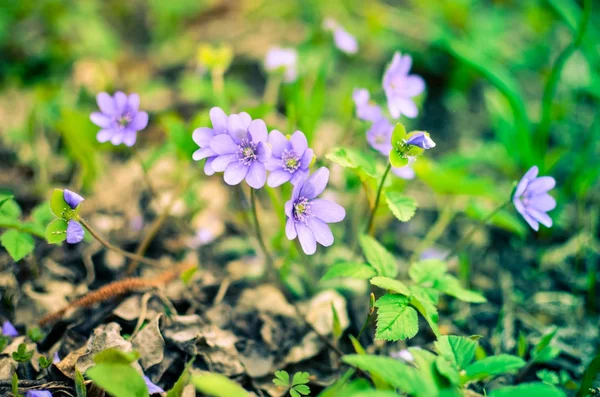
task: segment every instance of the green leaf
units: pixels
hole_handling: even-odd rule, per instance
[[[343,331],[337,311],[332,301],[331,305],[333,320],[333,328],[332,332],[335,340],[339,340],[343,333]]]
[[[300,393],[299,393],[293,388],[289,391],[289,395],[292,397],[301,397]]]
[[[338,147],[331,150],[326,156],[327,159],[345,168],[356,169],[362,170],[368,175],[374,178],[379,176],[376,166],[377,162],[375,158],[369,154],[364,153],[352,148],[344,148]]]
[[[15,262],[19,261],[34,250],[35,245],[33,237],[30,234],[21,232],[17,230],[8,230],[0,236],[0,242],[10,255]]]
[[[59,218],[63,218],[64,212],[71,208],[70,207],[64,198],[64,190],[60,189],[54,189],[50,199],[50,207],[52,212],[55,216]]]
[[[288,372],[284,370],[279,370],[281,371],[276,371],[274,375],[275,375],[276,379],[273,380],[273,383],[279,386],[286,387],[290,386],[290,379],[289,374]]]
[[[76,369],[75,370],[75,388],[77,397],[86,397],[87,395],[87,390],[84,382],[84,378],[80,371]]]
[[[566,394],[561,390],[553,386],[542,383],[526,383],[516,386],[510,386],[495,390],[490,393],[488,397],[566,397]]]
[[[336,278],[350,278],[364,280],[371,278],[377,274],[374,268],[367,264],[363,263],[337,263],[330,267],[325,274],[321,279],[323,281]]]
[[[522,358],[516,356],[505,354],[501,354],[496,356],[491,356],[475,362],[465,368],[467,378],[474,380],[478,380],[493,376],[509,373],[514,373],[526,364]]]
[[[378,309],[376,335],[376,340],[381,340],[396,341],[414,337],[418,331],[418,318],[417,313],[413,308],[408,306],[409,299],[405,296],[394,294],[385,294],[375,302]]]
[[[379,276],[385,276],[394,278],[398,273],[398,267],[395,259],[392,254],[388,251],[376,240],[372,237],[364,234],[359,236],[359,243],[362,249],[364,255],[367,261],[375,270]]]
[[[191,382],[196,388],[199,391],[210,396],[219,397],[249,397],[249,393],[236,383],[225,376],[215,373],[204,373],[206,374],[192,376]]]
[[[307,385],[303,384],[299,385],[297,385],[293,387],[293,390],[302,395],[306,395],[310,394],[310,389]]]
[[[342,361],[348,364],[358,368],[372,375],[375,374],[390,385],[399,389],[405,393],[410,395],[415,394],[422,384],[422,379],[417,369],[409,366],[401,361],[386,356],[366,355],[347,355],[342,357]]]
[[[400,145],[404,143],[404,141],[407,137],[407,133],[405,128],[403,124],[401,123],[396,123],[396,124],[393,130],[390,143],[395,147]]]
[[[56,219],[50,223],[46,229],[46,240],[51,244],[59,244],[66,240],[66,231],[68,227],[68,222],[62,219]]]
[[[387,277],[382,277],[378,276],[371,279],[370,282],[371,284],[383,289],[396,293],[401,294],[406,296],[410,296],[411,294],[410,290],[405,284],[398,280]]]
[[[407,165],[408,165],[409,161],[406,157],[400,155],[397,150],[393,149],[390,152],[389,157],[389,161],[392,166],[396,168],[401,168]]]
[[[22,394],[19,393],[18,384],[18,377],[16,372],[14,373],[13,373],[11,385],[12,387],[12,393],[14,397],[22,397]]]
[[[86,371],[86,376],[92,380],[96,384],[114,397],[148,397],[148,389],[142,376],[132,367],[128,364],[108,363],[97,364]]]
[[[438,356],[435,361],[436,367],[440,374],[449,380],[452,384],[457,385],[461,383],[459,371],[457,370],[456,366],[451,363],[447,358],[442,356]]]
[[[436,337],[440,337],[441,333],[437,324],[438,320],[438,312],[435,303],[423,288],[416,286],[410,286],[411,295],[409,304],[417,309],[426,320],[430,326]]]
[[[397,219],[403,222],[409,221],[414,215],[416,211],[417,205],[416,201],[412,198],[393,191],[387,191],[383,194],[385,195],[387,204],[391,211]]]
[[[597,375],[600,371],[600,353],[590,362],[585,371],[582,379],[580,387],[577,394],[577,397],[585,397],[591,387],[592,387]]]
[[[97,353],[93,358],[95,363],[100,364],[130,364],[136,361],[140,356],[137,351],[125,352],[115,348],[110,348]]]
[[[0,211],[6,202],[7,203],[9,200],[13,199],[14,196],[10,195],[11,196],[7,196],[0,198]]]
[[[22,212],[20,207],[17,202],[13,198],[13,196],[2,196],[2,206],[0,206],[0,218],[12,219],[13,220],[20,218]]]
[[[309,382],[310,374],[307,372],[296,372],[293,377],[292,382],[292,386],[300,385],[305,384]]]
[[[553,385],[559,385],[561,381],[559,375],[555,371],[551,371],[546,369],[543,369],[536,372],[536,375],[542,382]]]
[[[460,285],[460,281],[454,277],[449,275],[445,275],[436,285],[436,288],[448,295],[452,296],[458,299],[466,302],[477,303],[482,303],[487,301],[485,297],[478,293],[464,288]]]
[[[444,357],[459,369],[463,369],[472,361],[475,354],[475,350],[477,346],[477,342],[469,338],[452,335],[443,335],[438,338],[434,345],[439,355]]]
[[[193,357],[187,364],[180,376],[174,385],[172,389],[167,392],[167,397],[182,397],[184,388],[189,384],[190,376],[190,370],[192,366],[195,359]]]
[[[431,284],[437,281],[443,277],[447,271],[447,266],[445,262],[437,259],[427,259],[411,264],[409,271],[409,276],[415,283],[420,284],[426,283]]]
[[[31,217],[34,223],[41,226],[46,227],[54,218],[49,202],[46,201],[39,205],[34,208],[31,213]]]

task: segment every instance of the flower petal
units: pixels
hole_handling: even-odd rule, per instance
[[[114,133],[114,129],[101,129],[97,134],[96,138],[98,142],[103,143],[109,141]]]
[[[78,194],[71,191],[67,189],[64,189],[63,193],[63,197],[65,201],[72,209],[76,209],[83,200],[84,202],[84,198]]]
[[[311,201],[311,213],[317,218],[327,223],[333,223],[342,221],[345,217],[346,213],[345,209],[340,205],[334,202],[328,200],[322,199],[316,199]]]
[[[403,96],[409,97],[413,97],[418,95],[422,93],[425,89],[425,82],[421,76],[415,75],[410,75],[405,78],[401,87],[397,88],[396,92]]]
[[[126,146],[131,147],[135,144],[137,136],[137,132],[132,130],[125,130],[124,135],[123,142]]]
[[[249,167],[245,165],[241,162],[236,161],[229,164],[226,169],[224,175],[224,181],[228,184],[233,186],[239,184],[246,176],[248,172]],[[215,169],[214,165],[216,161],[213,161],[213,169]]]
[[[164,393],[164,390],[158,386],[153,383],[147,376],[143,376],[145,382],[148,389],[148,393],[151,395],[160,393]]]
[[[113,122],[112,123],[112,118],[100,112],[93,112],[90,116],[90,120],[96,125],[102,128],[108,128],[112,126]]]
[[[356,106],[356,107],[360,107],[364,105],[368,104],[370,97],[369,91],[367,89],[361,88],[355,88],[352,94],[352,98]]]
[[[210,147],[206,147],[197,150],[194,152],[192,157],[194,161],[199,161],[206,158],[210,157],[217,156],[217,152],[216,154]]]
[[[277,130],[272,130],[269,134],[268,141],[271,146],[272,150],[272,154],[274,157],[281,158],[283,151],[291,149],[291,144],[281,132]]]
[[[311,149],[307,149],[302,156],[300,162],[300,169],[307,170],[309,167],[314,157],[314,151]]]
[[[242,118],[237,114],[233,114],[228,117],[227,129],[229,134],[236,143],[238,143],[242,140],[248,138],[248,128],[245,124]]]
[[[114,94],[115,108],[118,114],[121,114],[125,112],[127,107],[128,99],[126,94],[120,91],[118,91]]]
[[[123,142],[124,134],[122,130],[120,130],[114,132],[111,138],[111,143],[116,146],[121,144]]]
[[[402,114],[409,118],[413,118],[417,117],[418,113],[418,109],[415,103],[411,99],[403,98],[395,98],[394,100],[396,108],[399,110],[400,114]],[[390,111],[391,113],[391,108]]]
[[[537,178],[528,184],[525,195],[529,197],[546,193],[547,192],[555,187],[556,183],[555,179],[552,177],[546,176]]]
[[[8,321],[4,321],[2,327],[2,335],[6,336],[15,337],[19,336],[19,334],[15,327],[14,328],[13,324]]]
[[[527,179],[527,180],[531,181],[536,178],[539,172],[539,170],[537,166],[532,166],[525,174],[523,177],[523,179]]]
[[[205,174],[209,176],[214,174],[215,172],[213,168],[212,167],[212,163],[214,159],[215,158],[208,158],[205,163],[204,168],[204,170]]]
[[[242,120],[242,121],[247,128],[248,128],[252,120],[251,116],[248,113],[244,112],[237,113],[238,114]]]
[[[317,242],[322,245],[327,247],[332,245],[334,241],[334,237],[328,225],[324,222],[314,217],[309,219],[308,226],[312,231]]]
[[[201,127],[193,130],[192,138],[197,145],[202,148],[207,146],[210,144],[210,140],[215,136],[215,131],[211,128],[205,127]]]
[[[309,171],[307,170],[298,169],[293,173],[293,177],[291,178],[290,182],[293,186],[304,180],[308,177]]]
[[[255,161],[250,165],[247,175],[245,179],[247,184],[251,187],[255,189],[259,189],[263,187],[265,183],[267,178],[266,174],[266,170],[264,166],[261,162]]]
[[[297,236],[297,234],[294,221],[290,218],[288,218],[286,222],[285,232],[288,239],[291,240],[295,239]]]
[[[217,134],[227,133],[228,117],[222,109],[218,107],[214,107],[210,109],[209,115],[213,128]]]
[[[304,184],[300,193],[300,195],[308,199],[312,199],[316,197],[321,194],[324,190],[328,182],[329,176],[329,170],[325,167],[321,167],[310,176],[309,177]]]
[[[310,255],[314,254],[316,251],[316,241],[315,237],[313,233],[305,224],[301,223],[296,223],[295,225],[299,240],[302,248],[305,254]]]
[[[293,216],[292,212],[293,206],[293,202],[292,200],[288,200],[285,204],[284,209],[285,207],[285,213],[288,218],[290,218]]]
[[[533,208],[529,207],[527,209],[528,216],[529,215],[535,220],[549,228],[552,226],[553,222],[551,218],[545,212],[539,211]]]
[[[66,239],[67,243],[72,244],[76,244],[82,241],[84,237],[84,230],[82,226],[79,222],[73,220],[69,220],[66,235],[67,235]]]
[[[308,147],[308,143],[306,137],[303,132],[299,131],[297,131],[290,137],[290,141],[293,149],[296,153],[301,154],[299,153],[304,153],[305,151]]]
[[[513,198],[513,203],[514,205],[517,210],[530,226],[530,227],[536,231],[540,230],[539,229],[539,225],[537,221],[535,220],[528,214],[526,209],[521,201],[518,197],[514,197],[516,198]]]
[[[115,102],[112,96],[105,92],[100,92],[102,93],[97,94],[96,98],[98,106],[103,114],[112,116],[117,114],[117,110]]]
[[[215,158],[212,163],[212,167],[215,172],[222,172],[226,170],[230,163],[235,162],[233,161],[238,162],[237,159],[237,155],[235,154],[224,154],[226,155],[221,155]]]
[[[248,128],[250,134],[251,134],[253,142],[266,142],[268,138],[268,133],[266,125],[264,121],[260,119],[256,119],[251,122]]]
[[[210,141],[210,148],[216,153],[220,155],[236,153],[239,148],[230,135],[226,134],[220,134],[213,137]]]
[[[267,181],[268,186],[273,187],[277,187],[287,182],[292,178],[293,174],[289,172],[282,169],[281,169],[273,171],[269,175]]]
[[[528,208],[529,207],[533,208],[539,211],[546,212],[553,210],[556,206],[556,201],[553,197],[548,194],[536,196],[529,198]]]
[[[139,131],[145,129],[148,124],[148,113],[143,111],[141,112],[137,112],[133,120],[129,123],[128,128],[135,131]]]
[[[358,51],[358,43],[355,37],[345,30],[339,27],[334,30],[334,40],[336,47],[342,51],[347,54],[356,54]]]
[[[259,162],[264,163],[268,161],[271,157],[272,152],[271,151],[271,147],[268,145],[266,141],[262,141],[258,143],[256,154]]]
[[[133,93],[129,95],[128,100],[128,107],[130,111],[137,112],[139,108],[140,101],[140,97],[137,93]]]
[[[405,166],[403,167],[399,167],[401,168],[394,167],[391,169],[392,173],[393,173],[400,178],[408,180],[413,179],[414,179],[415,175],[415,172],[413,168],[409,166]]]

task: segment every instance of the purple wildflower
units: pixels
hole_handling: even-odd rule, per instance
[[[373,124],[367,132],[367,141],[371,147],[387,157],[392,149],[391,139],[393,127],[386,118],[382,118]],[[391,171],[397,176],[403,179],[414,179],[415,173],[409,164],[405,166],[400,168],[396,167],[392,167]]]
[[[272,157],[265,165],[270,174],[267,181],[269,187],[277,187],[288,181],[295,185],[301,180],[307,178],[309,171],[309,167],[314,155],[312,149],[308,148],[308,142],[303,132],[297,130],[288,140],[279,130],[273,130],[269,135],[268,141],[272,149]]]
[[[151,395],[159,393],[164,393],[164,390],[160,387],[153,383],[147,376],[143,376],[145,382],[148,389],[149,395]]]
[[[436,146],[435,142],[431,139],[428,133],[423,131],[419,131],[412,134],[405,142],[410,145],[416,146],[422,149],[430,149]]]
[[[228,122],[229,118],[221,108],[213,107],[210,111],[210,118],[213,128],[201,127],[194,130],[192,137],[195,142],[200,148],[193,153],[193,160],[198,161],[206,159],[204,170],[206,175],[213,175],[215,172],[212,167],[212,163],[219,155],[210,148],[210,142],[213,137],[220,134],[227,134],[228,130]],[[244,112],[238,114],[247,128],[251,121],[250,115]]]
[[[317,198],[324,190],[328,182],[329,176],[329,169],[321,167],[306,179],[301,181],[294,187],[291,199],[285,203],[285,211],[288,218],[286,224],[286,235],[290,241],[298,237],[303,250],[308,256],[316,253],[316,242],[326,247],[333,244],[334,238],[328,224],[342,221],[345,216],[345,209],[338,204],[331,201]]]
[[[554,198],[547,193],[555,187],[555,179],[549,176],[537,177],[539,171],[537,166],[532,166],[523,177],[518,184],[513,197],[513,204],[517,210],[535,231],[539,231],[539,222],[547,227],[551,227],[553,223],[552,220],[546,213],[556,207],[556,202]]]
[[[323,26],[325,30],[333,32],[335,46],[340,50],[345,53],[350,55],[358,53],[358,43],[355,37],[348,32],[336,21],[330,18],[325,18]]]
[[[128,96],[124,93],[119,91],[113,97],[104,92],[97,94],[97,102],[100,112],[95,112],[91,114],[90,118],[93,123],[102,128],[97,135],[97,140],[102,143],[109,141],[116,146],[122,143],[130,147],[135,144],[138,131],[142,130],[148,125],[148,113],[138,110],[140,101],[139,95],[134,93]]]
[[[19,336],[19,333],[10,321],[7,320],[3,322],[2,329],[2,334],[6,336],[12,337],[16,337]]]
[[[357,117],[362,120],[376,122],[383,118],[383,114],[381,108],[370,100],[370,95],[368,90],[364,89],[356,88],[353,92],[352,97],[354,101],[356,108]]]
[[[390,113],[394,119],[399,118],[402,114],[410,118],[415,118],[418,114],[418,110],[412,98],[422,93],[425,88],[425,82],[420,76],[408,74],[412,64],[412,59],[410,55],[401,56],[399,52],[396,52],[389,67],[384,75],[383,82],[383,86],[387,99]]]
[[[283,71],[283,75],[284,81],[288,83],[294,82],[297,78],[297,61],[298,55],[296,50],[292,48],[284,48],[274,47],[269,50],[266,56],[265,63],[265,69],[269,72]]]
[[[55,363],[55,364],[60,362],[61,360],[58,354],[58,352],[55,352],[53,356],[53,363]]]
[[[84,230],[81,224],[72,219],[68,221],[67,230],[66,232],[67,236],[66,241],[70,244],[76,244],[82,241],[84,237]],[[63,193],[63,196],[66,202],[71,208],[71,209],[75,210],[84,199],[84,198],[77,194],[69,190],[65,189]]]
[[[390,353],[390,357],[391,357],[398,360],[402,360],[409,363],[414,361],[414,357],[412,353],[407,349],[405,349],[398,351],[394,351]]]
[[[28,390],[25,395],[27,397],[52,397],[52,393],[50,391],[46,390]]]
[[[219,134],[210,139],[210,149],[219,156],[213,160],[211,166],[215,172],[224,172],[224,181],[230,185],[236,185],[245,179],[248,185],[255,189],[263,187],[267,179],[265,164],[271,158],[271,149],[267,143],[268,135],[267,128],[263,120],[257,119],[252,121],[247,125],[243,117],[234,114],[228,117],[227,134]]]

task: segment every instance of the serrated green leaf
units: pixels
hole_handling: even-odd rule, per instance
[[[478,293],[464,288],[460,285],[460,281],[454,277],[450,275],[446,275],[436,283],[436,288],[446,294],[454,297],[458,299],[466,302],[477,303],[482,303],[487,301],[485,297]]]
[[[195,359],[193,357],[186,365],[186,366],[177,380],[172,389],[167,392],[167,397],[182,397],[184,388],[189,384],[190,376],[191,376],[190,371],[191,368]]]
[[[65,211],[71,208],[70,207],[64,198],[64,190],[60,189],[54,189],[50,199],[50,207],[53,214],[58,218],[62,218]]]
[[[478,380],[493,376],[509,373],[514,373],[526,364],[522,358],[506,354],[501,354],[496,356],[491,356],[475,362],[465,368],[467,378],[474,380]]]
[[[542,383],[526,383],[516,386],[512,386],[504,387],[500,389],[494,390],[488,395],[491,397],[566,397],[566,394],[561,390],[553,386]]]
[[[199,391],[210,396],[217,397],[248,397],[249,393],[247,392],[239,385],[225,376],[215,373],[204,373],[206,374],[192,376],[191,382],[196,388]]]
[[[427,293],[424,289],[418,286],[410,286],[410,292],[411,290],[410,304],[417,309],[426,320],[437,338],[441,335],[441,333],[437,324],[438,320],[438,311],[435,305],[436,303]]]
[[[442,278],[447,273],[447,264],[443,261],[436,259],[427,259],[412,264],[409,268],[409,277],[417,284],[432,284]]]
[[[401,294],[406,296],[410,296],[411,294],[409,287],[405,285],[405,284],[398,280],[387,277],[378,276],[371,279],[370,282],[371,284],[383,289],[396,293]]]
[[[10,255],[15,262],[19,261],[34,250],[35,246],[34,239],[30,234],[15,230],[9,230],[0,235],[0,242]]]
[[[438,356],[435,361],[435,365],[440,374],[450,381],[453,385],[460,385],[460,375],[455,365],[452,364],[447,358],[442,356]]]
[[[137,351],[125,352],[115,348],[110,348],[97,353],[93,358],[95,363],[100,364],[130,364],[137,360],[141,356]]]
[[[327,159],[343,167],[353,169],[359,169],[363,171],[368,175],[374,178],[379,176],[377,172],[376,163],[377,163],[374,157],[370,155],[351,148],[343,148],[339,147],[331,150],[326,156]]]
[[[388,251],[376,240],[372,237],[364,234],[359,236],[359,243],[362,249],[364,255],[367,261],[375,270],[379,276],[385,276],[395,278],[398,273],[398,267],[395,259],[392,254]]]
[[[49,224],[46,230],[46,239],[48,243],[53,244],[59,244],[66,240],[66,231],[68,227],[68,222],[62,219],[56,219]]]
[[[50,223],[54,218],[49,202],[44,202],[33,209],[31,213],[31,217],[34,223],[41,226],[46,227],[46,225]]]
[[[13,196],[1,196],[3,203],[0,207],[0,218],[3,218],[15,220],[21,217],[22,212],[20,207],[17,202],[13,198]]]
[[[321,279],[323,281],[336,278],[350,278],[364,280],[371,278],[377,274],[374,268],[368,264],[362,263],[337,263],[330,267],[325,274]]]
[[[472,360],[475,354],[475,350],[478,343],[470,338],[452,335],[441,335],[434,344],[435,348],[439,355],[444,357],[459,369],[465,368]]]
[[[101,388],[115,397],[148,397],[148,389],[142,376],[132,367],[128,364],[103,363],[97,364],[86,371],[85,375]]]
[[[418,331],[418,318],[417,313],[413,308],[408,306],[409,299],[405,296],[394,294],[387,294],[376,300],[377,314],[377,325],[375,338],[378,340],[396,341],[414,337]]]
[[[403,222],[409,221],[414,215],[416,211],[417,205],[416,201],[412,198],[404,195],[400,193],[392,191],[386,191],[384,194],[386,198],[386,202],[391,211],[397,219]]]

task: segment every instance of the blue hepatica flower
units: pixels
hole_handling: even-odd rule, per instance
[[[334,237],[327,223],[334,223],[342,221],[345,216],[345,209],[338,204],[331,201],[317,198],[324,190],[328,182],[329,171],[326,167],[321,167],[306,179],[299,182],[294,187],[291,200],[287,201],[285,205],[285,211],[287,216],[286,229],[286,235],[290,241],[298,237],[303,250],[308,256],[316,253],[317,242],[324,246],[331,246],[334,241]]]
[[[392,149],[391,138],[394,127],[392,125],[383,115],[382,118],[372,124],[371,128],[367,132],[367,141],[371,147],[387,157]],[[409,164],[403,167],[392,167],[391,171],[397,176],[403,179],[412,179],[415,177],[415,173],[411,166],[412,160]]]
[[[228,128],[229,118],[233,116],[233,115],[228,116],[220,107],[214,107],[209,111],[210,118],[213,128],[205,127],[201,127],[194,130],[192,137],[194,141],[200,148],[193,153],[193,160],[198,161],[206,159],[204,170],[206,175],[213,175],[215,172],[212,167],[212,163],[219,155],[211,149],[210,144],[211,139],[219,134],[228,134]],[[236,117],[239,117],[246,128],[249,126],[252,120],[248,113],[243,112],[236,115]]]
[[[539,170],[537,166],[533,166],[527,171],[518,184],[513,196],[513,204],[517,210],[535,231],[539,231],[539,222],[547,227],[551,227],[553,223],[551,218],[546,213],[556,207],[556,202],[554,198],[547,193],[554,188],[556,183],[554,178],[547,176],[541,177],[537,177]]]
[[[19,336],[19,333],[10,321],[7,320],[3,322],[2,329],[2,335],[11,337],[15,337]]]
[[[399,52],[396,52],[389,67],[384,74],[383,83],[383,87],[387,98],[389,111],[392,117],[396,119],[403,115],[410,118],[415,118],[418,114],[418,109],[412,98],[422,93],[425,88],[425,82],[419,75],[410,75],[409,72],[412,65],[412,59],[410,55],[401,56]]]
[[[357,88],[353,90],[352,97],[356,107],[356,113],[358,118],[364,121],[376,122],[380,120],[384,117],[382,110],[379,106],[370,100],[370,95],[368,90],[361,88]]]
[[[72,244],[76,244],[82,241],[84,237],[84,230],[81,224],[75,220],[71,219],[68,223],[66,234],[67,235],[66,239],[67,243]],[[77,194],[66,189],[64,191],[64,197],[65,201],[71,209],[75,210],[84,199],[84,198]]]
[[[238,185],[243,179],[251,188],[258,189],[263,187],[267,178],[265,164],[271,157],[271,149],[267,143],[268,135],[266,124],[260,119],[252,120],[248,126],[244,117],[235,114],[228,117],[227,134],[219,134],[210,139],[210,149],[218,155],[211,163],[212,169],[216,172],[224,172],[224,181],[230,185]]]
[[[149,394],[151,395],[160,393],[164,393],[164,390],[160,387],[153,383],[147,376],[143,376],[145,382],[148,389]]]
[[[288,140],[280,131],[274,130],[269,134],[268,142],[271,144],[272,154],[271,159],[265,164],[266,168],[270,173],[267,182],[268,186],[273,187],[277,187],[288,181],[295,185],[301,180],[307,178],[309,171],[309,167],[314,155],[313,150],[309,148],[307,140],[303,132],[297,130]]]
[[[405,142],[410,145],[416,146],[422,149],[430,149],[436,146],[435,142],[431,138],[427,132],[422,131],[418,131],[411,134],[409,138]]]
[[[52,393],[50,391],[46,390],[28,390],[25,395],[27,397],[52,397]]]
[[[104,92],[97,94],[97,102],[100,112],[95,112],[90,115],[91,121],[102,129],[97,133],[97,140],[102,143],[110,141],[115,146],[122,144],[130,147],[135,144],[137,137],[137,132],[146,128],[148,121],[148,116],[147,112],[139,111],[139,106],[140,100],[139,95],[134,93],[128,96],[124,93],[119,91],[112,96]]]

